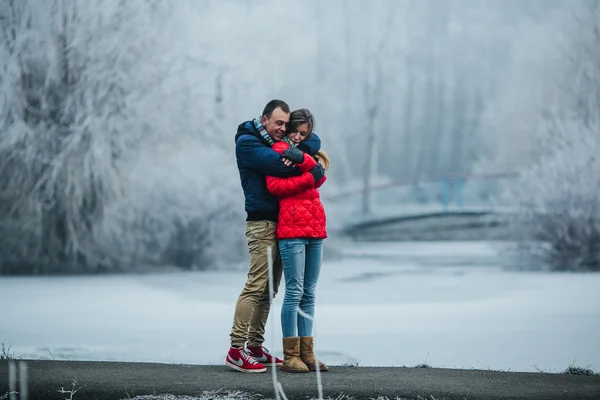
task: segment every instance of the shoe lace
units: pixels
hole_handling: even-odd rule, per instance
[[[255,365],[259,363],[248,353],[244,350],[243,349],[240,353],[241,358],[242,358],[247,362],[252,365]]]

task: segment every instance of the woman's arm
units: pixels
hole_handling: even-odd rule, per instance
[[[284,178],[272,176],[267,176],[266,180],[267,188],[272,195],[281,198],[293,196],[315,187],[315,181],[313,176],[309,171],[316,166],[317,162],[313,157],[306,153],[304,153],[304,161],[301,163],[296,165],[302,173],[300,176]],[[290,147],[286,142],[278,142],[273,145],[273,150],[279,153],[282,153]]]
[[[300,177],[280,178],[272,176],[267,176],[266,181],[269,192],[276,197],[283,198],[293,196],[315,187],[315,183],[313,175],[309,172],[305,172]]]

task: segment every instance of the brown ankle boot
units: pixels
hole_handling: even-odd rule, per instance
[[[281,369],[288,372],[309,372],[308,368],[300,358],[300,337],[288,337],[283,339],[283,346],[284,360]]]
[[[317,359],[314,354],[313,345],[313,336],[307,336],[305,337],[300,337],[300,358],[309,369],[311,371],[316,371],[317,367],[316,365]],[[320,372],[327,372],[329,368],[325,364],[319,361],[319,368]]]

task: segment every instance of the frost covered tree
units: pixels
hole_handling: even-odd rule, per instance
[[[556,46],[550,54],[550,59],[555,57],[560,61],[547,76],[539,78],[547,94],[539,110],[530,110],[538,118],[530,122],[537,127],[537,134],[533,137],[536,142],[536,150],[531,157],[533,163],[525,168],[520,179],[509,186],[505,199],[518,206],[517,213],[509,220],[512,234],[517,244],[509,249],[520,267],[527,268],[542,268],[554,270],[600,270],[600,156],[600,45],[600,1],[586,1],[574,5],[571,13],[560,15],[559,35],[549,42]],[[552,30],[547,30],[547,34],[552,38]]]
[[[509,219],[511,234],[517,245],[509,249],[518,266],[524,268],[560,270],[600,270],[600,157],[600,125],[597,121],[588,126],[580,120],[572,119],[558,122],[552,128],[552,136],[546,144],[549,153],[524,172],[518,182],[510,187],[509,196],[518,206],[517,213]]]
[[[25,258],[40,266],[91,264],[94,248],[93,235],[96,223],[102,219],[105,207],[122,193],[124,181],[121,177],[121,165],[141,141],[150,138],[156,126],[152,120],[147,95],[161,79],[161,69],[155,67],[159,61],[151,49],[156,45],[151,34],[138,34],[155,22],[157,9],[153,1],[105,1],[100,8],[98,3],[57,0],[47,1],[4,1],[0,7],[2,23],[2,77],[0,95],[0,159],[3,232],[2,258],[5,264]],[[22,231],[16,235],[13,229]]]
[[[169,29],[175,26],[169,19],[171,10],[161,2],[150,0],[108,0],[101,2],[55,0],[51,1],[3,1],[0,5],[0,133],[0,263],[5,272],[91,271],[101,267],[127,267],[133,263],[169,263],[189,266],[198,261],[194,255],[205,254],[209,245],[203,236],[210,222],[228,202],[216,199],[204,207],[198,199],[206,199],[207,183],[202,175],[189,181],[190,172],[182,173],[183,165],[170,163],[185,148],[198,150],[219,157],[220,151],[209,151],[215,144],[205,143],[195,146],[193,128],[206,122],[198,113],[194,122],[182,118],[198,98],[181,96],[190,84],[179,79],[191,67],[197,71],[202,63],[184,56],[185,50],[173,45],[177,40]],[[203,168],[215,160],[205,157],[187,168]],[[150,193],[142,191],[150,183],[154,184]],[[157,228],[162,236],[155,242]],[[171,168],[167,177],[162,168]],[[175,197],[179,203],[168,202]]]
[[[380,121],[386,121],[386,117],[389,113],[389,98],[390,94],[386,87],[393,78],[393,74],[397,73],[391,60],[390,54],[393,49],[390,45],[392,36],[392,27],[396,24],[395,18],[402,6],[409,3],[386,3],[381,7],[374,9],[366,4],[361,13],[364,19],[361,25],[372,26],[377,21],[383,21],[384,29],[373,31],[363,37],[361,57],[363,57],[358,84],[362,86],[364,102],[362,107],[363,111],[364,136],[363,140],[365,144],[363,178],[362,212],[366,214],[372,212],[371,199],[371,187],[372,181],[378,170],[379,158],[379,143],[383,131],[390,128]],[[395,40],[401,40],[396,35]]]

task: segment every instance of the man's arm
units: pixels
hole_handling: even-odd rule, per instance
[[[236,144],[236,156],[239,164],[247,168],[257,170],[267,175],[285,178],[295,176],[302,174],[298,168],[286,166],[283,162],[280,154],[271,148],[264,145],[257,139],[249,136],[239,138]]]
[[[321,148],[321,140],[319,136],[315,133],[312,133],[308,138],[298,145],[298,148],[303,151],[311,155],[313,155],[318,152]]]

